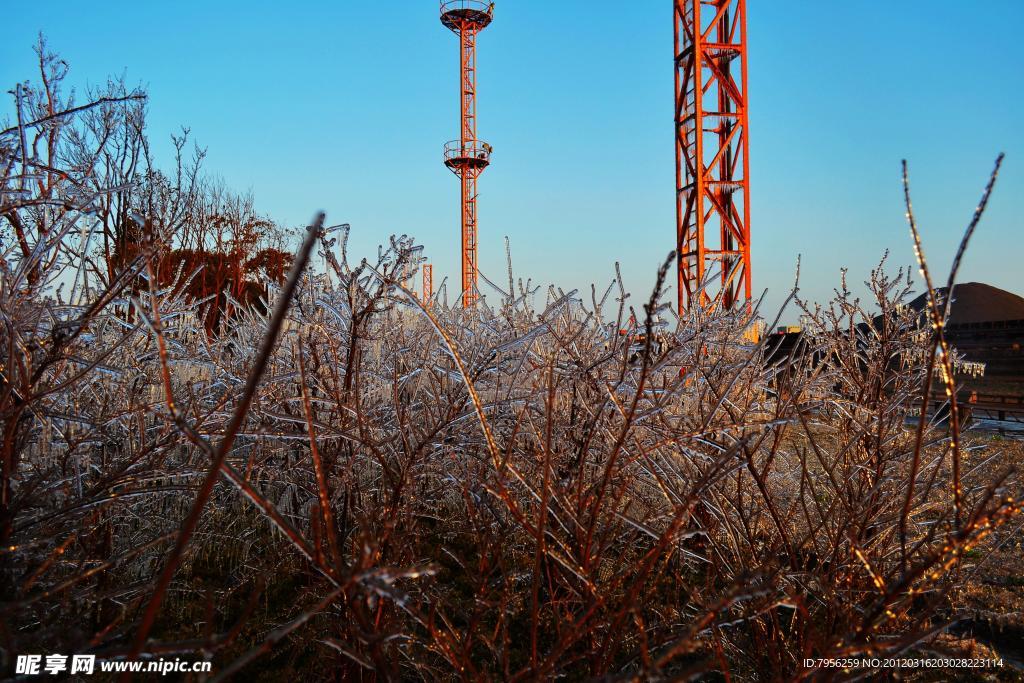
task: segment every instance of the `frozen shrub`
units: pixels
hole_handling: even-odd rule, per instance
[[[403,286],[422,264],[412,238],[396,237],[372,260],[349,263],[345,226],[325,227],[322,214],[309,229],[288,276],[256,281],[266,305],[250,306],[232,291],[213,301],[229,315],[222,327],[208,327],[209,301],[186,284],[202,271],[160,275],[168,249],[197,249],[209,237],[233,254],[244,244],[282,249],[254,234],[246,205],[222,200],[185,164],[167,178],[146,163],[139,95],[115,84],[79,109],[45,114],[42,101],[62,102],[57,92],[28,92],[16,123],[1,134],[0,413],[3,463],[0,508],[0,642],[6,657],[23,652],[94,652],[108,659],[176,653],[215,659],[218,678],[261,670],[311,679],[679,679],[717,671],[741,680],[805,678],[804,658],[894,654],[925,648],[952,621],[962,556],[1020,512],[1020,479],[993,467],[962,469],[958,419],[932,424],[920,402],[933,382],[952,382],[953,353],[942,336],[943,307],[935,301],[925,322],[908,308],[909,275],[870,274],[871,301],[859,302],[843,287],[824,308],[802,301],[806,333],[790,355],[750,338],[757,311],[696,311],[678,318],[663,302],[667,263],[647,303],[634,309],[619,276],[602,296],[538,290],[528,282],[488,283],[482,303],[471,310],[446,303],[446,291],[425,304]],[[61,66],[40,47],[40,60],[50,88],[59,87]],[[131,229],[139,241],[128,259],[115,247]],[[28,155],[27,136],[44,140],[51,156]],[[307,268],[316,247],[329,263],[325,274]],[[139,167],[106,163],[133,157]]]

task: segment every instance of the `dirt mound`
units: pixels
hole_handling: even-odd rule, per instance
[[[954,325],[1016,320],[1024,320],[1024,298],[1010,292],[982,283],[971,282],[954,285],[953,300],[949,323]],[[927,303],[927,294],[922,294],[909,305],[918,310],[925,310]],[[940,293],[945,296],[946,289],[941,287]]]

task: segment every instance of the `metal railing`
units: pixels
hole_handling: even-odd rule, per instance
[[[462,142],[461,140],[454,140],[446,143],[444,147],[444,157],[446,162],[457,160],[473,159],[484,162],[489,162],[493,149],[489,144],[478,140]]]
[[[461,10],[468,10],[492,14],[494,7],[494,3],[481,0],[441,0],[440,5],[441,15],[452,11]]]

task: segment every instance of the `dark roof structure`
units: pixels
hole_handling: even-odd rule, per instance
[[[1024,298],[1013,293],[982,283],[971,282],[955,285],[953,291],[953,300],[948,325],[965,325],[1006,321],[1024,321]],[[916,310],[925,311],[927,304],[927,292],[912,301],[909,305]],[[946,289],[942,287],[938,292],[944,297]]]

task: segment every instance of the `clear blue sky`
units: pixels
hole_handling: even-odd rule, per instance
[[[252,191],[261,210],[286,223],[303,223],[321,207],[332,221],[353,224],[352,248],[367,256],[392,232],[414,234],[436,264],[435,277],[458,278],[458,186],[441,161],[442,143],[457,135],[457,42],[439,23],[436,0],[168,1],[47,2],[9,4],[0,51],[0,85],[33,76],[31,45],[40,29],[70,64],[80,85],[120,73],[151,90],[150,134],[167,165],[170,134],[185,124],[209,151],[207,170],[240,191]],[[928,254],[935,268],[944,271],[998,151],[1007,152],[1005,172],[963,272],[963,279],[984,281],[1023,294],[1024,138],[1021,109],[1024,104],[1024,3],[1019,0],[870,2],[866,0],[777,2],[749,0],[752,161],[752,215],[755,290],[770,289],[769,305],[780,303],[790,284],[797,254],[804,256],[802,294],[817,299],[828,297],[844,264],[859,283],[888,247],[894,265],[910,263],[912,252],[901,206],[899,160],[908,157]],[[570,289],[609,281],[617,259],[637,303],[645,298],[656,267],[673,246],[672,31],[670,0],[498,0],[495,21],[479,38],[480,136],[495,147],[494,163],[481,180],[481,265],[503,281],[505,235],[511,237],[517,273]]]

